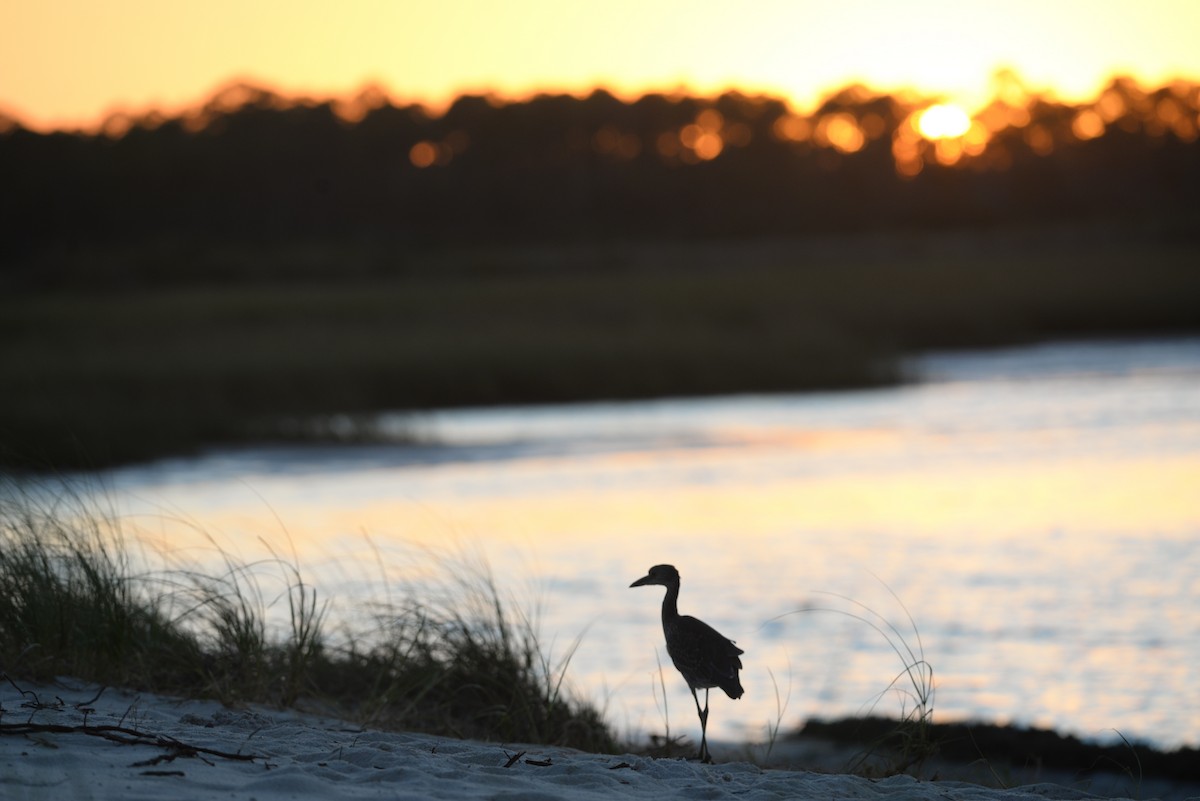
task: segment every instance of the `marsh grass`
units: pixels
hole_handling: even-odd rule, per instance
[[[0,443],[0,464],[91,468],[222,445],[270,440],[372,440],[373,412],[461,406],[863,387],[902,381],[903,357],[924,349],[1012,345],[1041,339],[1197,330],[1200,277],[1196,245],[1130,235],[1113,243],[1090,232],[1060,242],[1048,233],[847,236],[827,241],[629,243],[618,247],[497,248],[394,255],[329,250],[322,270],[286,281],[295,254],[267,249],[237,257],[235,270],[217,253],[186,282],[172,282],[179,264],[158,264],[163,279],[130,285],[114,280],[0,294]],[[83,252],[72,274],[102,276],[99,256]],[[356,263],[391,260],[389,270],[356,270]]]
[[[616,740],[597,709],[572,697],[563,682],[574,646],[556,663],[539,640],[535,623],[512,609],[484,562],[430,555],[444,579],[438,592],[410,586],[372,610],[368,629],[331,631],[326,606],[294,558],[243,562],[221,551],[222,569],[211,573],[175,563],[154,571],[134,566],[132,538],[123,535],[120,519],[85,492],[47,484],[33,488],[0,478],[0,673],[49,682],[60,676],[163,693],[216,698],[224,702],[319,708],[383,727],[511,742],[553,743],[593,750],[615,750]],[[270,623],[277,608],[284,610],[282,626]]]

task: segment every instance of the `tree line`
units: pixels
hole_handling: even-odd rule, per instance
[[[442,115],[367,93],[349,113],[344,103],[289,100],[267,90],[247,85],[230,86],[199,109],[176,117],[113,118],[102,131],[37,133],[10,121],[0,127],[0,248],[10,257],[98,244],[355,241],[421,246],[523,242],[800,235],[817,232],[1143,217],[1194,220],[1200,205],[1200,148],[1197,86],[1175,84],[1151,92],[1119,79],[1107,91],[1103,132],[1082,137],[1071,124],[1085,108],[1033,97],[1021,106],[1022,119],[987,132],[987,144],[952,164],[934,157],[935,144],[923,139],[912,145],[926,154],[918,172],[897,170],[897,141],[922,103],[851,87],[830,95],[814,113],[799,118],[782,99],[729,93],[713,98],[649,94],[627,102],[599,89],[586,97],[543,95],[504,104],[483,96],[460,96]]]

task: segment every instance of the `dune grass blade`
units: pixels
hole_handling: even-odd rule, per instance
[[[768,666],[768,674],[771,680],[776,702],[776,717],[774,721],[767,721],[767,745],[765,757],[769,758],[776,744],[778,737],[791,697],[791,667],[789,659],[789,669],[788,673],[789,681],[787,693],[781,698],[778,682],[774,673]]]

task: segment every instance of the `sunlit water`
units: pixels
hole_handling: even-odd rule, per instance
[[[1159,342],[1078,344],[919,359],[912,385],[874,391],[462,411],[392,421],[436,444],[419,447],[296,448],[227,452],[108,472],[103,478],[130,526],[188,558],[212,557],[212,543],[249,559],[261,553],[263,541],[298,561],[340,618],[355,618],[369,600],[384,600],[424,567],[412,545],[482,552],[515,607],[536,612],[543,642],[559,658],[580,638],[567,672],[574,689],[599,703],[622,733],[698,733],[691,696],[667,661],[658,619],[661,587],[627,588],[654,563],[673,562],[683,575],[681,611],[703,618],[745,649],[742,700],[713,695],[710,734],[723,739],[763,739],[768,726],[870,711],[895,715],[914,706],[906,678],[888,690],[910,656],[889,623],[934,667],[934,717],[1037,724],[1095,739],[1140,738],[1168,748],[1200,740],[1200,339]],[[657,662],[667,663],[665,712]]]

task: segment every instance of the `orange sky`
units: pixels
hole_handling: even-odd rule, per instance
[[[583,92],[600,85],[627,96],[679,87],[705,94],[733,87],[789,97],[801,112],[812,107],[823,94],[857,80],[882,91],[909,87],[972,107],[990,96],[990,78],[998,67],[1012,67],[1034,91],[1050,91],[1063,100],[1089,100],[1113,75],[1128,74],[1153,87],[1175,78],[1200,79],[1200,2],[1193,0],[759,0],[744,4],[705,0],[607,0],[603,4],[550,0],[349,0],[335,3],[310,0],[207,0],[199,2],[152,0],[0,0],[0,110],[38,128],[93,125],[111,111],[179,110],[201,100],[217,86],[235,78],[251,79],[290,93],[347,94],[369,82],[380,82],[398,99],[440,105],[458,93],[490,91],[505,97],[523,97],[535,91]]]

